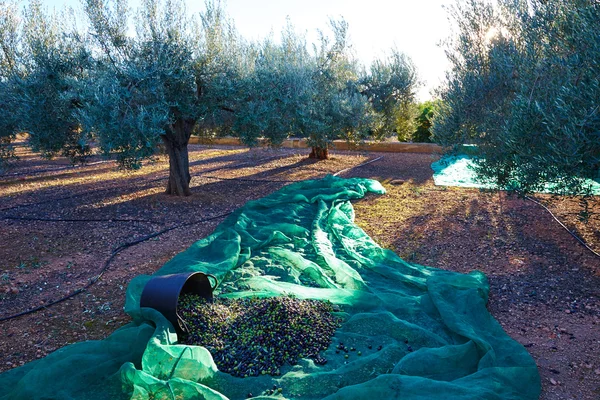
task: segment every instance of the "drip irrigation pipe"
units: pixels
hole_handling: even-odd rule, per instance
[[[600,254],[594,250],[582,239],[573,232],[553,214],[551,210],[543,204],[534,199],[529,196],[525,195],[524,198],[544,208],[554,219],[558,224],[562,227],[573,237],[582,245],[596,256],[600,258]]]
[[[128,248],[146,241],[176,229],[218,219],[229,215],[233,212],[231,211],[215,216],[196,221],[190,222],[169,227],[162,230],[123,244],[114,249],[97,275],[89,280],[87,284],[80,288],[58,299],[37,307],[5,317],[0,317],[0,322],[2,322],[20,317],[26,315],[34,313],[41,310],[65,301],[81,293],[86,290],[102,278],[104,274],[109,268],[111,263],[120,252]]]
[[[50,218],[38,217],[16,216],[5,216],[1,218],[5,220],[28,221],[55,222],[110,222],[108,223],[117,222],[123,222],[132,223],[130,222],[146,223],[161,224],[161,221],[150,220],[132,219],[121,219],[117,218],[109,219],[105,219],[91,218],[87,219],[83,218],[79,219],[77,218]]]
[[[210,221],[228,216],[234,212],[230,211],[225,213],[215,216],[196,221],[175,225],[147,235],[132,241],[123,244],[114,249],[97,275],[89,280],[87,284],[80,288],[58,299],[37,307],[4,317],[0,317],[0,322],[11,320],[23,316],[28,315],[65,301],[85,291],[99,280],[109,268],[111,263],[120,252],[126,249],[176,229]],[[351,169],[361,167],[383,158],[383,156],[377,158],[361,164],[357,166],[349,168],[336,172],[333,176],[337,176],[342,173]],[[266,183],[281,182],[296,182],[294,181],[273,181],[259,180]],[[232,179],[241,179],[239,178],[229,178]],[[58,221],[63,222],[63,220]]]

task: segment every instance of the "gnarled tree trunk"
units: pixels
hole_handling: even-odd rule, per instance
[[[178,119],[175,123],[169,126],[165,131],[165,135],[162,136],[166,151],[169,156],[169,178],[165,194],[181,196],[188,196],[192,194],[189,185],[191,178],[189,170],[188,142],[195,124],[195,120],[188,120]]]
[[[311,152],[309,156],[309,158],[313,158],[322,160],[324,159],[328,159],[328,149],[327,147],[323,147],[313,146]]]

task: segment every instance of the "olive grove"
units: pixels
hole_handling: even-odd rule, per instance
[[[182,0],[142,0],[137,10],[130,9],[127,0],[81,0],[86,21],[76,20],[69,13],[48,13],[37,0],[33,0],[22,10],[12,0],[0,0],[0,157],[5,160],[11,156],[11,144],[19,132],[27,133],[29,146],[47,156],[62,154],[80,162],[95,146],[126,168],[138,168],[162,147],[168,155],[170,170],[166,193],[183,196],[191,194],[188,149],[189,138],[196,132],[235,136],[251,147],[262,140],[275,147],[289,137],[305,137],[312,148],[311,157],[324,159],[333,140],[341,138],[353,142],[396,135],[402,126],[414,127],[413,101],[418,81],[415,67],[407,56],[395,50],[385,59],[375,61],[369,71],[353,57],[348,35],[349,25],[343,20],[332,20],[328,30],[320,33],[318,42],[312,45],[288,23],[278,40],[271,36],[259,42],[250,42],[241,37],[220,1],[207,1],[201,15],[189,15]]]

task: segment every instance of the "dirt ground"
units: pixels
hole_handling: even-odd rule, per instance
[[[425,154],[359,153],[333,152],[331,161],[307,160],[307,151],[299,149],[257,150],[230,147],[190,146],[193,197],[181,199],[163,195],[169,163],[162,158],[136,172],[119,171],[113,162],[94,158],[87,166],[71,167],[65,159],[46,160],[21,148],[19,161],[0,178],[0,319],[41,306],[41,311],[0,322],[0,371],[11,369],[77,341],[103,338],[130,319],[122,311],[125,290],[130,279],[141,273],[149,274],[197,240],[208,235],[223,219],[223,215],[250,201],[264,196],[293,181],[320,177],[340,171],[343,177],[359,176],[379,179],[389,192],[383,196],[371,196],[355,203],[357,223],[382,246],[392,249],[408,261],[460,272],[479,269],[488,275],[491,288],[489,310],[509,334],[527,348],[536,361],[542,378],[542,400],[600,399],[600,259],[582,246],[539,205],[504,193],[434,186],[430,164],[437,156]],[[536,199],[549,206],[556,216],[600,253],[600,206],[596,199],[588,222],[580,222],[578,200],[538,195]],[[174,229],[119,252],[99,281],[87,290],[63,302],[46,307],[51,302],[72,293],[96,277],[115,248],[168,228]],[[363,167],[359,164],[383,157]]]

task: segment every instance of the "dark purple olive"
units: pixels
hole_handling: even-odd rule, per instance
[[[217,299],[211,304],[193,295],[184,295],[180,300],[179,309],[185,321],[191,328],[191,332],[181,340],[185,343],[203,345],[210,351],[216,364],[220,370],[239,377],[254,376],[264,374],[279,375],[279,368],[286,363],[295,364],[299,358],[312,358],[318,366],[328,362],[318,354],[327,349],[338,325],[331,314],[332,308],[331,303],[311,300],[302,300],[285,297],[265,299],[252,298],[231,300],[227,299]]]

